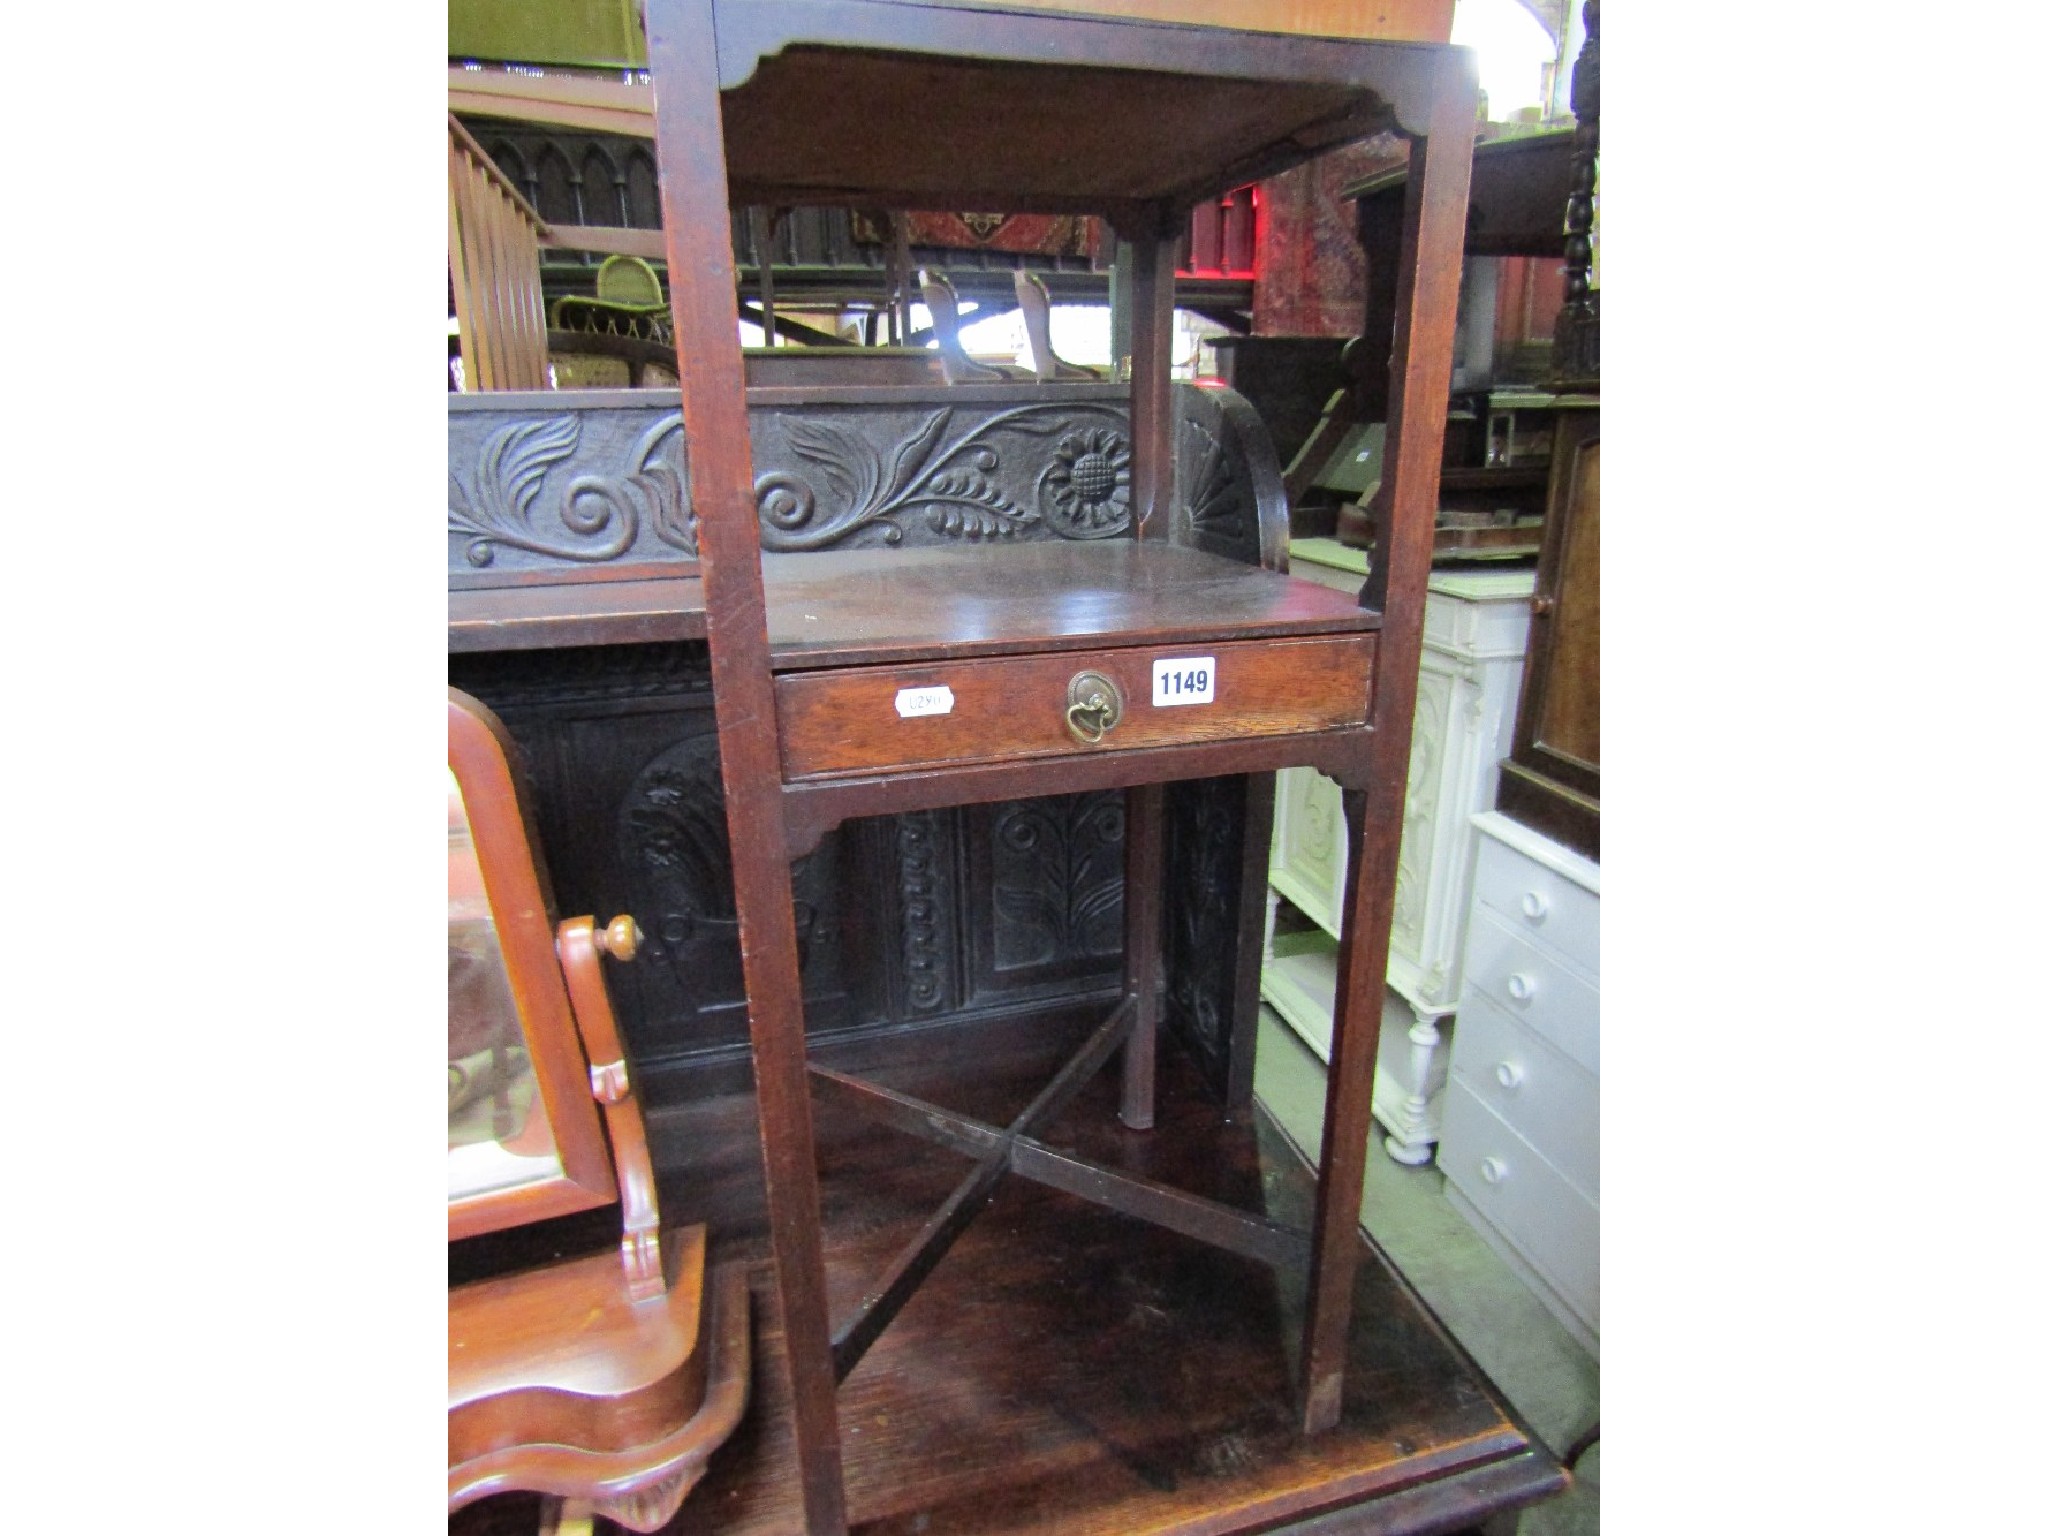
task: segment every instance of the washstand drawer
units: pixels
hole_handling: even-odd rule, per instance
[[[1597,1332],[1599,1279],[1599,1211],[1597,1203],[1571,1185],[1547,1160],[1494,1114],[1454,1077],[1446,1089],[1444,1132],[1437,1157],[1441,1171],[1478,1212],[1511,1242]]]
[[[1467,987],[1484,994],[1507,1015],[1540,1034],[1590,1073],[1599,1073],[1599,991],[1557,957],[1507,927],[1503,921],[1486,908],[1476,908],[1468,929],[1465,976]]]
[[[1488,836],[1477,839],[1479,850],[1474,879],[1474,895],[1478,904],[1493,911],[1511,929],[1553,947],[1596,976],[1599,968],[1599,896],[1533,858]]]
[[[1368,714],[1375,635],[1356,634],[1281,640],[1043,653],[939,663],[825,669],[781,674],[775,681],[785,776],[790,779],[1081,754],[1316,731],[1364,724]],[[1119,713],[1111,725],[1087,701],[1111,691],[1081,676],[1092,672],[1112,684]]]
[[[1599,1192],[1599,1082],[1540,1036],[1509,1017],[1483,994],[1468,993],[1458,1013],[1452,1063],[1453,1079],[1463,1081],[1476,1097],[1542,1153],[1570,1183],[1597,1200]]]

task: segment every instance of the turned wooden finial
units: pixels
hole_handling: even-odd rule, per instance
[[[1578,387],[1597,387],[1599,368],[1599,290],[1592,284],[1594,208],[1599,142],[1599,0],[1586,0],[1583,11],[1587,36],[1573,69],[1570,98],[1576,122],[1565,223],[1565,294],[1555,333],[1554,372],[1559,380]]]
[[[634,959],[644,935],[631,915],[622,914],[611,921],[604,929],[593,932],[592,939],[597,948],[615,960],[628,962]]]

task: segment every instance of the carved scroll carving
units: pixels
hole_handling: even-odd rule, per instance
[[[1014,404],[1001,399],[821,398],[757,401],[749,412],[762,548],[781,551],[1120,538],[1131,533],[1128,401],[1100,385],[1067,385],[1073,397]],[[652,391],[569,391],[556,394],[463,394],[450,398],[448,535],[450,584],[473,587],[512,584],[540,570],[626,564],[688,571],[698,554],[682,422]],[[1174,539],[1229,558],[1258,561],[1286,524],[1277,464],[1248,404],[1226,390],[1180,385],[1175,390],[1178,431]]]
[[[816,550],[874,535],[862,542],[900,545],[916,526],[941,540],[1001,540],[1036,534],[1072,539],[1112,538],[1129,530],[1130,454],[1125,407],[1076,402],[1028,405],[956,425],[957,408],[949,405],[929,413],[884,457],[863,422],[838,415],[790,416],[781,425],[789,451],[804,469],[771,469],[754,482],[765,550]]]
[[[549,519],[536,521],[536,507],[551,469],[573,458],[583,433],[584,415],[572,413],[513,420],[488,432],[466,477],[449,469],[448,531],[463,543],[463,556],[472,567],[489,567],[507,546],[557,560],[588,563],[616,560],[633,547],[643,525],[671,547],[695,555],[694,525],[684,497],[679,414],[671,413],[643,431],[627,452],[625,474],[583,473],[557,485]]]

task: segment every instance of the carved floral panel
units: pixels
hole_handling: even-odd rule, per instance
[[[1122,950],[1124,805],[1121,790],[1009,802],[997,806],[989,824],[994,969],[998,972],[1028,970],[1073,957],[1118,957]]]
[[[830,399],[756,405],[749,413],[761,547],[781,552],[864,547],[907,547],[1126,537],[1131,531],[1131,454],[1127,399],[947,399],[941,388],[914,399]],[[511,583],[535,571],[621,564],[693,567],[698,544],[681,419],[664,391],[452,396],[450,401],[448,521],[450,583],[474,587]],[[1219,391],[1179,386],[1173,531],[1177,541],[1234,558],[1257,560],[1260,522],[1252,459],[1229,405],[1243,403]]]

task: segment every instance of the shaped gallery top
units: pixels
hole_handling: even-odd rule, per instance
[[[1302,162],[1333,146],[1386,130],[1421,132],[1445,47],[1408,42],[1325,38],[922,0],[729,0],[714,9],[730,195],[735,203],[891,205],[1110,214],[1148,204],[1186,207]],[[691,0],[650,0],[651,34]]]

